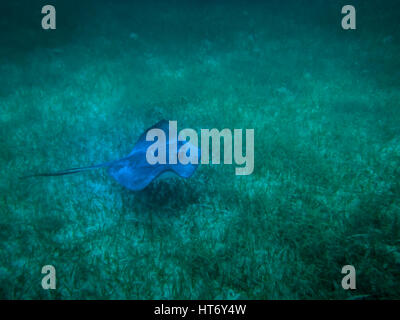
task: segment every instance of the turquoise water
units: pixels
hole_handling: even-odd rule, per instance
[[[398,1],[353,1],[357,11],[357,30],[341,29],[341,7],[349,1],[83,1],[52,1],[57,13],[57,30],[43,30],[41,9],[48,1],[1,1],[0,59],[0,299],[346,299],[350,298],[385,299],[400,298],[400,110],[400,38]],[[66,176],[19,180],[19,176],[31,173],[59,170],[113,160],[128,155],[141,132],[162,119],[177,120],[179,128],[254,129],[254,172],[247,176],[235,176],[235,165],[201,165],[190,179],[156,180],[143,191],[133,192],[121,187],[102,170]],[[353,265],[357,272],[357,290],[344,290],[341,285],[343,265]],[[55,266],[57,289],[45,290],[41,287],[43,265]]]

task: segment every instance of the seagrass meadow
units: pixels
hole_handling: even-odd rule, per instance
[[[0,299],[396,299],[400,298],[400,5],[399,1],[284,0],[276,1],[128,1],[4,0],[0,5]],[[235,165],[200,165],[193,177],[157,180],[141,191],[129,191],[118,184],[102,169],[74,175],[20,179],[23,175],[89,165],[117,159],[128,154],[141,133],[161,119],[176,120],[179,128],[254,129],[254,172],[247,176],[235,176]],[[57,9],[57,30],[43,30],[41,8],[50,3]],[[357,11],[357,30],[343,30],[341,7],[353,4]],[[357,290],[344,290],[341,286],[343,265],[354,265],[357,276]],[[42,268],[51,264],[56,268],[57,289],[42,289]]]

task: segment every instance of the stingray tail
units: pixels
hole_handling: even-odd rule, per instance
[[[19,177],[21,179],[29,178],[34,177],[40,177],[59,176],[73,174],[81,172],[100,168],[104,167],[108,167],[109,165],[113,163],[114,162],[105,162],[107,163],[103,163],[96,165],[84,167],[72,168],[61,171],[44,173],[32,174]]]

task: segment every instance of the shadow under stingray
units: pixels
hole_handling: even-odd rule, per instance
[[[166,180],[160,180],[154,181],[144,189],[140,191],[131,191],[124,188],[122,195],[121,194],[124,209],[130,210],[128,208],[137,209],[139,207],[146,211],[159,212],[161,213],[168,212],[168,216],[174,215],[184,211],[184,209],[193,204],[199,203],[201,192],[196,183],[195,183],[177,177]]]

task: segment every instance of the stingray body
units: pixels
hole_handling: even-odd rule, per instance
[[[72,174],[84,171],[101,168],[108,168],[108,172],[118,183],[131,190],[137,191],[143,189],[159,176],[168,172],[172,172],[181,177],[186,178],[190,177],[195,171],[198,165],[190,163],[186,164],[176,163],[178,164],[169,164],[168,151],[167,154],[167,160],[166,164],[149,164],[146,158],[147,149],[155,142],[146,140],[147,132],[152,129],[159,129],[163,130],[166,136],[166,149],[168,150],[170,144],[177,144],[176,151],[183,145],[190,142],[169,139],[169,124],[167,120],[162,120],[152,127],[146,130],[140,137],[129,155],[121,159],[96,165],[85,167],[73,168],[57,172],[47,173],[43,173],[26,176],[24,178],[30,177],[47,176],[56,176]]]

